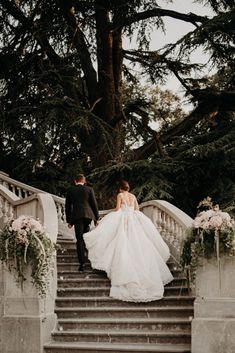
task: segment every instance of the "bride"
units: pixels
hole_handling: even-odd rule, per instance
[[[171,282],[173,278],[166,264],[170,255],[168,247],[161,237],[151,220],[140,211],[136,197],[129,190],[129,183],[123,180],[120,184],[115,211],[108,214],[101,220],[98,226],[88,233],[84,233],[84,238],[88,252],[88,257],[91,262],[92,268],[105,271],[111,282],[110,296],[124,301],[139,302],[144,302],[162,299],[164,291],[164,284]]]

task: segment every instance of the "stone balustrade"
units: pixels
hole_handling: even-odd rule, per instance
[[[192,219],[182,211],[167,201],[161,200],[153,200],[151,201],[145,202],[140,205],[140,210],[151,219],[169,246],[172,254],[178,262],[179,260],[182,243],[184,239],[185,229],[192,225]],[[0,183],[20,198],[28,197],[30,195],[40,193],[46,193],[39,189],[32,187],[8,177],[5,173],[0,172]],[[67,227],[65,215],[65,199],[51,194],[56,206],[59,229],[59,235],[65,238],[73,238],[74,236],[73,230],[69,230]],[[100,211],[100,216],[102,217],[113,210]],[[5,208],[4,213],[8,212]]]
[[[180,262],[180,256],[183,242],[185,238],[185,230],[192,225],[192,218],[175,206],[168,202],[163,200],[152,200],[140,204],[140,209],[144,214],[150,218],[168,245],[171,253],[177,262]]]
[[[21,199],[28,197],[31,195],[38,194],[38,193],[42,194],[46,193],[46,192],[37,188],[32,187],[28,185],[13,179],[8,176],[7,174],[0,171],[0,185],[2,184],[3,186]],[[50,194],[52,197],[55,203],[57,212],[59,235],[69,238],[74,237],[74,235],[73,231],[68,230],[65,217],[65,199],[56,195]]]

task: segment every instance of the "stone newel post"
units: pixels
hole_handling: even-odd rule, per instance
[[[14,274],[5,269],[0,264],[0,332],[0,353],[43,353],[43,344],[51,340],[51,332],[54,328],[56,324],[56,316],[54,312],[54,304],[56,292],[57,279],[55,266],[54,274],[51,278],[50,283],[50,287],[45,298],[40,298],[37,291],[31,282],[30,271],[30,267],[27,275],[27,279],[24,283],[23,290],[16,285]],[[22,214],[26,215],[30,215],[36,218],[38,217],[44,226],[51,240],[56,241],[58,226],[57,214],[55,204],[52,198],[49,194],[40,194],[29,197],[28,199],[14,201],[12,204],[15,218]]]
[[[192,353],[235,353],[235,259],[231,257],[222,256],[219,263],[216,258],[208,260],[204,259],[202,267],[199,267],[197,271],[195,293],[196,297],[194,305],[194,318],[192,324]]]

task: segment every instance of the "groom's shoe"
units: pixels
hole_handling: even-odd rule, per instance
[[[84,270],[84,265],[82,264],[80,264],[78,270],[81,272],[85,271]]]

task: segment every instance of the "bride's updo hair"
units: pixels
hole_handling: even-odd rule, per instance
[[[129,191],[130,189],[129,183],[127,181],[123,180],[121,180],[119,184],[119,186],[118,190],[120,190]]]

